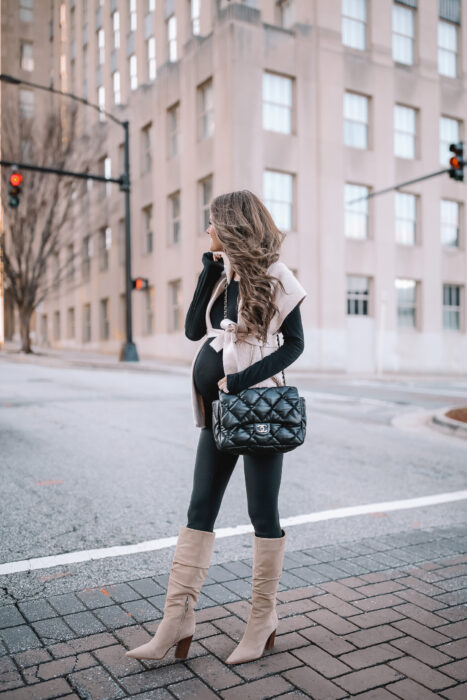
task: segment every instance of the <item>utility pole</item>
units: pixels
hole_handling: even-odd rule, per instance
[[[132,310],[131,295],[132,289],[131,266],[131,230],[130,207],[130,194],[131,190],[130,171],[129,126],[129,122],[120,120],[110,113],[104,110],[99,106],[90,102],[86,99],[72,93],[62,91],[51,87],[38,84],[6,74],[0,74],[0,81],[16,85],[23,85],[67,97],[94,109],[122,127],[124,131],[124,172],[119,179],[88,176],[84,173],[74,173],[56,170],[55,173],[78,177],[88,177],[88,179],[98,179],[110,182],[120,183],[120,189],[124,192],[125,202],[125,287],[126,309],[126,339],[121,348],[119,357],[120,361],[139,361],[136,345],[133,341],[132,326]],[[30,164],[29,169],[33,170],[40,169]],[[26,164],[21,164],[22,169],[28,169]]]

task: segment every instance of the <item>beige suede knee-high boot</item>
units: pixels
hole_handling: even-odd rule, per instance
[[[176,644],[175,658],[186,659],[195,629],[195,614],[193,609],[198,599],[201,588],[207,574],[214,546],[215,533],[188,528],[180,525],[178,538],[170,573],[164,610],[164,616],[158,627],[154,636],[150,641],[134,649],[126,652],[127,657],[142,659],[152,659],[157,660],[163,658],[171,647]]]
[[[252,607],[244,634],[239,644],[226,660],[226,664],[235,664],[255,660],[261,657],[266,649],[272,649],[278,624],[278,618],[276,610],[276,600],[277,590],[282,571],[286,536],[283,529],[281,538],[261,538],[254,536],[254,548],[252,586]]]

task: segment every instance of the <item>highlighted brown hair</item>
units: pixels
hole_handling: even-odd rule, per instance
[[[242,301],[242,315],[247,331],[265,342],[267,337],[267,330],[274,313],[279,310],[273,300],[277,283],[285,290],[281,281],[267,272],[270,265],[279,259],[281,247],[286,235],[277,228],[269,211],[259,198],[249,190],[244,189],[220,195],[214,198],[210,206],[211,221],[216,233],[230,261],[232,270],[239,275],[239,295]]]

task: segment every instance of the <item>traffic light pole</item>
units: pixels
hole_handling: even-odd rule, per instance
[[[125,202],[125,288],[126,310],[126,340],[122,346],[119,357],[120,361],[139,361],[136,345],[133,341],[132,328],[132,308],[131,247],[130,193],[131,189],[130,170],[129,122],[120,120],[112,114],[104,110],[99,106],[90,102],[86,99],[74,94],[24,80],[2,73],[0,77],[0,81],[16,85],[23,84],[38,89],[67,97],[94,109],[119,125],[124,129],[124,173],[119,179],[94,176],[83,173],[75,173],[25,164],[15,164],[22,169],[36,170],[53,173],[59,175],[63,174],[71,176],[116,183],[120,184],[120,189],[124,192]],[[0,161],[0,165],[15,165],[8,161]]]
[[[122,361],[139,361],[138,353],[132,337],[132,291],[131,260],[130,197],[130,171],[129,148],[129,121],[124,121],[123,126],[125,132],[124,151],[124,182],[121,188],[124,192],[125,202],[125,285],[126,307],[126,340],[121,349],[119,359]]]

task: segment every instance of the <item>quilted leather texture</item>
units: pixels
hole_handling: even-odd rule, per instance
[[[306,412],[305,399],[299,396],[297,387],[287,385],[274,387],[255,387],[246,389],[234,395],[219,390],[219,399],[212,402],[212,428],[215,444],[219,450],[233,454],[268,454],[291,451],[304,442],[306,431]]]

